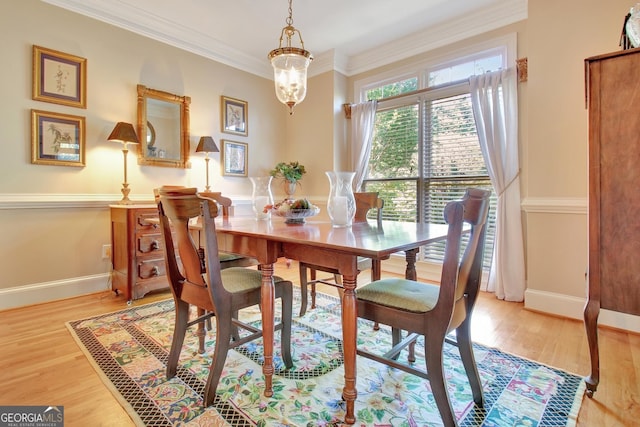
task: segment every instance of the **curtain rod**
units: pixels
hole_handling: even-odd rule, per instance
[[[467,78],[453,82],[447,83],[440,85],[416,90],[384,98],[379,100],[380,102],[392,100],[404,97],[419,95],[425,93],[435,90],[454,87],[458,85],[468,84],[471,79]],[[528,79],[528,58],[516,59],[516,67],[518,79],[518,82],[526,82]],[[351,119],[351,106],[354,104],[346,103],[342,105],[347,119]]]
[[[408,97],[418,95],[432,91],[441,89],[445,88],[449,88],[469,83],[469,78],[465,79],[440,85],[416,90],[380,99],[377,101],[382,102],[392,100],[404,97]],[[351,107],[355,104],[345,103],[343,107],[345,114],[345,118],[350,119],[351,117]]]

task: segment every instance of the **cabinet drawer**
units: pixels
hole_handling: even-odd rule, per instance
[[[163,258],[157,259],[140,260],[138,264],[138,279],[149,279],[166,275],[165,274],[165,262]]]
[[[157,233],[158,234],[149,234],[139,235],[137,239],[138,245],[137,243],[138,252],[142,254],[146,254],[156,252],[163,252],[163,242],[161,234]]]
[[[159,230],[159,223],[150,222],[150,220],[158,220],[158,212],[155,210],[146,210],[138,213],[136,217],[136,221],[135,225],[137,231],[148,231]]]

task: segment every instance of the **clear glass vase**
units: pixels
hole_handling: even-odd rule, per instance
[[[253,186],[252,197],[252,206],[256,219],[261,220],[268,220],[271,216],[270,208],[265,208],[273,206],[273,197],[271,189],[271,182],[273,178],[272,176],[264,176],[262,177],[250,177]]]
[[[630,9],[630,16],[626,23],[625,27],[627,36],[631,44],[635,48],[640,47],[640,3],[636,3],[635,6]]]
[[[326,174],[330,182],[330,192],[327,205],[327,212],[331,220],[333,227],[351,227],[356,208],[352,185],[355,176],[355,172],[345,172],[327,171]]]

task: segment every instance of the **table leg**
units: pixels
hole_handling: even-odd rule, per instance
[[[350,424],[355,424],[354,404],[357,397],[356,380],[356,348],[357,326],[357,311],[355,290],[356,286],[356,276],[351,276],[343,275],[343,282],[344,291],[342,299],[342,316],[343,338],[344,372],[345,382],[342,396],[346,403],[346,408],[345,423]]]
[[[405,274],[405,278],[409,280],[417,280],[417,274],[415,266],[417,255],[419,248],[416,248],[405,251],[407,265]]]
[[[275,296],[273,278],[273,264],[261,264],[262,275],[261,298],[261,308],[264,354],[263,372],[265,379],[265,384],[264,397],[270,397],[273,395],[272,378],[274,372],[273,359],[274,323],[274,300]]]

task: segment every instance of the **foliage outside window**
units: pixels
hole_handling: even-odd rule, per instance
[[[366,90],[366,99],[378,99],[374,136],[368,170],[363,184],[366,191],[378,191],[387,202],[383,211],[383,218],[390,220],[444,223],[443,210],[447,202],[461,197],[468,186],[493,190],[480,148],[471,105],[468,82],[460,82],[461,76],[468,76],[479,70],[483,72],[499,63],[493,51],[487,58],[474,58],[467,63],[463,62],[432,69],[426,75],[426,81],[440,86],[427,91],[417,91],[418,79],[403,79]],[[493,194],[491,206],[485,256],[485,268],[489,268],[494,240],[496,198]],[[441,261],[443,256],[443,242],[422,247],[422,255],[425,259]]]

